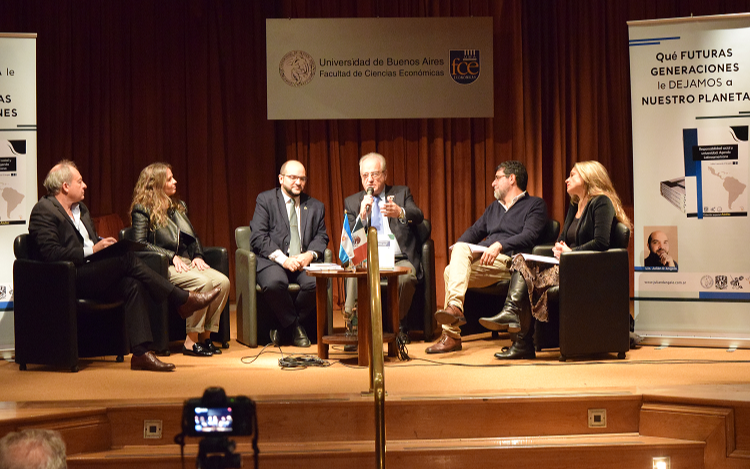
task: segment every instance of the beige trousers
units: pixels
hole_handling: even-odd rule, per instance
[[[450,260],[444,272],[445,292],[445,307],[452,305],[462,310],[466,292],[468,288],[480,288],[488,286],[502,280],[510,279],[511,274],[508,267],[511,258],[501,253],[491,265],[480,265],[481,254],[474,254],[467,243],[460,242],[455,244],[451,252]],[[460,338],[460,327],[442,324],[443,331],[448,335],[454,338]]]
[[[198,310],[186,319],[186,333],[194,332],[201,333],[205,331],[218,332],[220,316],[230,294],[230,283],[228,278],[223,274],[211,268],[201,271],[191,265],[191,260],[183,258],[183,261],[191,268],[186,272],[178,273],[173,264],[169,268],[169,279],[171,283],[187,291],[206,292],[217,286],[221,286],[221,292],[208,307]]]

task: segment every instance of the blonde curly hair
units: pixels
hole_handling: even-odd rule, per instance
[[[584,184],[584,192],[587,198],[590,199],[599,195],[606,195],[611,201],[615,209],[616,218],[631,229],[633,228],[628,217],[625,213],[620,199],[616,192],[606,169],[600,162],[592,160],[578,162],[573,167],[579,174]],[[576,204],[579,202],[579,196],[571,195],[571,203]]]
[[[134,189],[133,198],[130,209],[131,213],[135,205],[140,205],[147,209],[150,213],[150,218],[149,222],[150,228],[154,230],[167,225],[168,212],[170,209],[184,212],[184,207],[177,198],[168,196],[164,191],[164,187],[167,180],[167,171],[171,169],[171,165],[164,163],[157,162],[151,164],[142,170]]]

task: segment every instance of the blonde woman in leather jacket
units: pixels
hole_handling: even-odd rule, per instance
[[[188,291],[207,292],[217,288],[221,290],[216,299],[205,308],[197,311],[186,320],[186,337],[183,347],[183,354],[194,356],[210,356],[221,353],[221,349],[216,348],[210,338],[210,333],[218,331],[220,316],[228,298],[230,286],[229,279],[223,274],[209,267],[203,259],[203,253],[200,241],[188,217],[185,203],[175,197],[177,184],[169,164],[161,163],[153,163],[142,170],[135,187],[131,207],[132,226],[135,239],[146,244],[149,250],[161,252],[170,257],[169,279],[172,283]]]

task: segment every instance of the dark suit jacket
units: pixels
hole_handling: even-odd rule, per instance
[[[615,209],[610,199],[604,194],[593,198],[588,202],[580,219],[576,235],[576,242],[572,250],[577,251],[583,250],[596,251],[604,251],[609,249],[611,234],[617,225],[618,221],[615,215]],[[564,242],[566,233],[574,219],[578,209],[578,204],[572,204],[568,211],[563,229],[558,240]]]
[[[32,210],[29,222],[29,233],[33,244],[31,251],[33,257],[37,260],[50,262],[55,261],[71,261],[77,266],[84,264],[83,247],[83,238],[62,206],[54,196],[47,195],[38,201]],[[94,244],[99,240],[87,207],[81,202],[79,204],[81,212],[81,220]]]
[[[384,186],[384,197],[394,196],[394,202],[405,210],[406,223],[402,223],[398,218],[389,217],[389,226],[397,241],[402,253],[406,255],[410,263],[414,266],[418,278],[422,278],[421,255],[421,250],[418,246],[419,241],[417,233],[417,227],[424,219],[423,213],[415,204],[409,188],[405,186]],[[350,227],[353,227],[359,212],[362,200],[366,194],[364,190],[345,198],[345,212],[349,220]]]
[[[133,231],[135,240],[146,244],[148,250],[161,252],[169,256],[170,262],[176,254],[190,259],[203,258],[203,252],[201,243],[192,225],[187,216],[187,209],[183,201],[179,201],[185,211],[170,210],[168,213],[167,224],[155,230],[150,229],[150,211],[141,205],[135,205],[131,213]]]
[[[260,193],[256,200],[256,205],[254,215],[250,225],[252,233],[250,243],[257,257],[257,272],[265,268],[276,263],[268,258],[274,251],[279,250],[288,255],[290,240],[290,231],[288,214],[281,187]],[[300,211],[301,243],[302,252],[313,251],[317,253],[318,259],[322,261],[324,252],[328,244],[329,239],[326,230],[324,217],[326,212],[323,203],[303,193],[300,196]]]

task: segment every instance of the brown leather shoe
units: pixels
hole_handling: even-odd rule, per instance
[[[140,356],[133,356],[131,359],[131,370],[163,371],[171,371],[175,369],[175,365],[170,363],[164,363],[157,358],[153,352],[149,351]]]
[[[178,308],[178,313],[182,319],[186,319],[192,315],[196,311],[206,307],[218,296],[221,291],[221,287],[218,286],[208,292],[203,293],[189,292],[188,300]]]
[[[452,305],[448,305],[445,309],[439,310],[435,313],[435,317],[438,323],[441,324],[459,326],[466,324],[466,320],[464,315],[462,311],[458,308]]]
[[[462,350],[462,345],[461,338],[456,339],[449,336],[445,333],[443,333],[440,339],[434,344],[426,349],[426,353],[430,354],[445,353]]]

